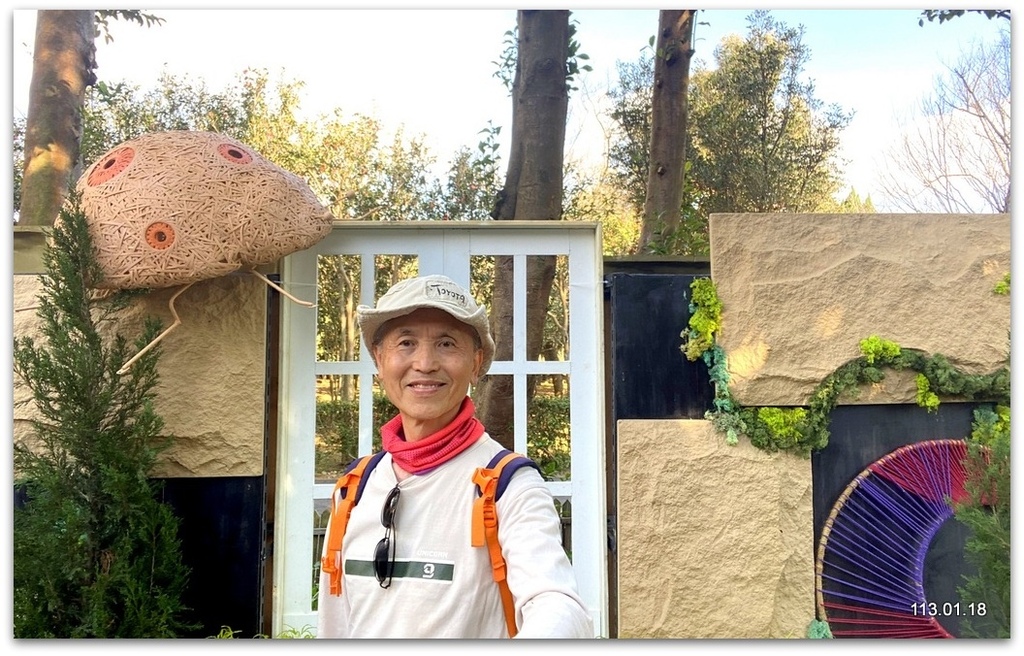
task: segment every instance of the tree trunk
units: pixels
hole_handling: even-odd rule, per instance
[[[686,159],[685,147],[687,120],[687,98],[690,64],[693,53],[692,40],[696,10],[661,10],[659,14],[659,28],[655,48],[650,157],[644,215],[638,251],[662,250],[671,243],[672,237],[680,223]]]
[[[72,176],[78,166],[82,125],[82,112],[86,88],[96,82],[94,10],[38,10],[25,139],[25,159],[21,206],[19,212],[19,225],[52,225],[60,209],[72,180]]]
[[[497,220],[557,220],[561,219],[564,145],[568,100],[566,65],[569,49],[569,10],[520,10],[517,15],[518,50],[513,92],[512,142],[504,187],[492,215]],[[512,376],[485,376],[476,387],[478,414],[490,434],[507,448],[514,448],[513,420],[514,416]],[[555,258],[551,256],[527,258],[527,359],[536,359],[540,351],[548,301],[555,271]],[[494,286],[490,316],[496,346],[496,360],[512,360],[513,262],[510,256],[495,257]]]

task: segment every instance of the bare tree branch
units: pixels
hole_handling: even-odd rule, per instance
[[[1010,38],[1008,29],[1003,29],[996,43],[977,45],[963,54],[957,64],[948,68],[948,75],[937,80],[931,95],[922,100],[918,118],[901,121],[903,136],[888,152],[889,166],[881,175],[881,188],[892,206],[899,210],[911,212],[982,213],[1004,213],[1010,210],[1011,184],[1010,172],[1011,156]]]

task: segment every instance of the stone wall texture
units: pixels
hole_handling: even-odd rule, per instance
[[[163,352],[159,362],[160,382],[154,407],[165,423],[165,434],[175,436],[171,447],[163,453],[153,476],[164,477],[258,476],[264,473],[267,285],[256,276],[237,274],[197,283],[183,292],[174,305],[182,323],[160,342]],[[144,316],[157,316],[167,328],[174,320],[167,303],[176,288],[151,291],[122,316],[116,330],[131,340],[139,333]],[[32,440],[33,405],[18,405],[18,401],[30,396],[28,390],[15,379],[14,440]],[[13,309],[33,307],[41,284],[37,275],[25,274],[13,276]],[[29,335],[39,340],[38,318],[33,310],[14,311],[14,337]]]
[[[1010,297],[993,294],[992,289],[1010,269],[1010,215],[976,215],[878,214],[715,214],[710,219],[711,275],[723,306],[722,325],[717,340],[726,353],[731,393],[741,405],[805,405],[815,387],[841,364],[859,356],[859,341],[874,334],[905,347],[946,355],[953,364],[971,373],[991,373],[1009,361]],[[914,402],[913,376],[887,375],[886,381],[846,402],[869,403]]]
[[[802,638],[815,615],[811,460],[788,454],[767,454],[744,441],[729,447],[710,423],[703,420],[622,420],[618,422],[618,501],[619,637],[667,639],[726,638]]]

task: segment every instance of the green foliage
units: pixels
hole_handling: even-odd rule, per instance
[[[515,77],[516,64],[518,56],[518,28],[513,28],[505,32],[503,36],[503,49],[498,60],[490,62],[497,67],[492,77],[497,78],[508,91],[511,96]]]
[[[567,90],[571,92],[578,89],[574,84],[577,76],[583,71],[592,71],[592,67],[588,64],[580,64],[580,60],[585,61],[589,60],[589,55],[580,51],[580,44],[576,38],[578,21],[571,20],[568,27],[569,35],[568,51],[566,61],[566,82]]]
[[[116,20],[123,20],[137,23],[141,26],[150,27],[164,23],[165,19],[152,14],[148,14],[138,10],[96,10],[94,17],[97,30],[97,34],[102,34],[106,43],[110,43],[114,40],[109,29],[109,22],[111,19]]]
[[[648,47],[655,58],[660,59],[667,60],[670,54],[667,50],[656,47],[656,35],[651,35],[648,40]]]
[[[901,350],[898,344],[889,340],[884,340],[876,335],[873,335],[860,341],[859,346],[861,352],[868,364],[874,364],[877,359],[880,364],[893,362],[899,355]]]
[[[12,169],[13,173],[13,207],[17,213],[21,205],[21,193],[24,174],[24,166],[25,160],[24,145],[26,125],[26,118],[15,116],[13,122],[13,144],[12,153],[13,165]]]
[[[278,639],[315,639],[311,625],[306,625],[298,629],[286,626],[276,637]],[[240,638],[240,632],[232,629],[228,625],[223,625],[217,635],[207,637],[213,639],[231,639]],[[265,634],[254,634],[252,639],[267,639],[270,637]]]
[[[1008,271],[1004,276],[995,286],[993,292],[998,295],[1010,295],[1010,274]]]
[[[286,626],[276,637],[279,639],[312,639],[315,637],[312,632],[312,627],[308,625],[305,625],[298,629]]]
[[[733,411],[715,410],[707,413],[706,417],[717,431],[725,436],[725,443],[731,446],[738,444],[740,435],[746,435],[748,432],[748,427],[745,418],[746,413],[739,411]]]
[[[708,368],[710,381],[714,384],[716,393],[714,404],[715,410],[719,412],[731,413],[735,408],[728,390],[729,377],[726,357],[724,351],[719,345],[715,344],[701,356]]]
[[[860,386],[880,382],[885,378],[884,368],[899,370],[907,369],[918,372],[918,403],[932,412],[939,404],[938,395],[956,396],[968,400],[991,400],[1009,403],[1009,369],[1004,367],[990,374],[978,375],[967,374],[954,367],[943,354],[927,355],[916,350],[899,348],[891,341],[872,336],[860,342],[862,350],[866,354],[845,363],[824,379],[812,393],[808,403],[808,413],[804,427],[803,445],[809,448],[806,452],[824,448],[828,442],[828,415],[844,394],[856,394]]]
[[[239,632],[232,629],[226,625],[222,625],[218,633],[210,638],[215,639],[234,639]]]
[[[652,93],[654,70],[654,62],[650,53],[644,50],[635,62],[616,62],[618,85],[607,92],[613,104],[610,116],[615,123],[615,138],[610,141],[608,159],[616,182],[626,193],[637,213],[642,214],[645,202],[650,159],[650,150],[649,146],[652,128]]]
[[[701,357],[703,353],[712,347],[714,343],[714,334],[720,327],[722,306],[717,294],[714,284],[710,278],[697,278],[691,284],[691,300],[689,307],[691,315],[688,324],[689,328],[680,335],[684,338],[684,344],[682,348],[688,360],[694,361]]]
[[[490,62],[497,67],[492,76],[498,79],[511,95],[513,90],[518,61],[518,26],[504,33],[502,52],[497,60]],[[593,67],[588,64],[579,64],[588,60],[590,55],[580,52],[580,44],[576,38],[578,21],[570,20],[568,27],[568,43],[565,66],[566,87],[568,91],[578,90],[574,84],[577,76],[583,71],[591,71]]]
[[[807,411],[802,408],[761,407],[756,409],[757,422],[753,423],[748,436],[754,445],[765,450],[791,450],[801,444],[806,430],[805,426]]]
[[[170,638],[193,627],[183,620],[186,610],[181,601],[189,573],[181,558],[177,519],[168,506],[158,501],[160,486],[147,477],[165,440],[159,436],[164,423],[154,410],[159,347],[148,352],[123,376],[116,372],[130,355],[128,340],[119,334],[109,335],[115,312],[125,307],[131,295],[121,293],[105,300],[94,299],[89,283],[101,277],[77,194],[71,193],[53,228],[44,255],[43,291],[38,296],[41,340],[25,335],[14,342],[14,374],[28,389],[39,418],[32,420],[34,443],[14,443],[15,481],[28,499],[14,513],[14,636],[20,638]],[[137,352],[160,332],[159,322],[150,319],[132,347]]]
[[[496,197],[501,190],[499,142],[501,127],[488,122],[488,126],[478,132],[482,137],[474,150],[463,148],[456,153],[449,168],[447,180],[443,185],[439,182],[431,195],[437,200],[433,216],[440,220],[490,220]]]
[[[996,18],[1010,20],[1010,10],[971,9],[965,10],[922,10],[919,20],[919,26],[923,26],[925,20],[932,22],[937,19],[940,25],[945,22],[949,21],[962,16],[966,13],[970,12],[983,14],[989,20]]]
[[[965,487],[969,495],[969,501],[957,505],[954,509],[955,518],[971,530],[965,545],[965,558],[977,573],[965,576],[962,585],[958,586],[959,597],[965,604],[984,605],[985,613],[961,617],[961,632],[964,637],[1010,639],[1010,612],[1011,578],[1010,545],[1011,539],[1010,410],[1008,406],[998,405],[993,409],[981,408],[975,412],[973,431],[968,443],[968,455],[965,461],[968,475]]]
[[[625,256],[634,252],[638,243],[640,231],[640,224],[636,210],[629,201],[621,187],[606,180],[581,179],[573,174],[577,172],[568,166],[564,176],[566,183],[562,216],[565,221],[596,221],[601,223],[602,251],[604,256]]]
[[[661,214],[651,222],[654,224],[654,237],[644,249],[645,253],[664,255],[706,256],[710,254],[708,216],[701,208],[701,202],[707,196],[696,187],[690,174],[694,163],[688,160],[684,165],[684,173],[683,190],[678,224],[669,227]]]
[[[802,43],[803,28],[791,29],[772,20],[766,11],[755,12],[749,18],[750,29],[746,38],[732,37],[723,40],[715,50],[716,67],[707,69],[698,64],[689,80],[687,158],[680,227],[650,245],[650,252],[661,254],[705,255],[708,251],[708,217],[715,212],[783,212],[838,211],[833,197],[839,187],[840,171],[836,160],[840,133],[853,118],[835,105],[826,107],[813,96],[814,84],[799,78],[811,54]],[[654,51],[653,37],[636,62],[617,62],[618,84],[609,93],[616,132],[607,156],[617,183],[625,189],[640,214],[646,199],[651,131],[652,94],[655,57],[665,55]],[[844,203],[842,211],[875,211],[871,203],[852,196]],[[653,234],[661,234],[660,226],[654,225]],[[647,220],[658,223],[657,216]]]
[[[939,398],[930,388],[930,384],[928,378],[923,374],[918,374],[915,379],[916,383],[916,403],[930,412],[935,412],[940,404]]]
[[[1003,405],[996,405],[992,410],[980,409],[975,412],[974,422],[972,427],[971,442],[984,448],[997,451],[1002,447],[1000,443],[1010,438],[1010,407]]]
[[[688,124],[691,132],[687,155],[693,162],[693,184],[702,194],[700,210],[706,215],[718,212],[812,212],[833,204],[841,176],[837,159],[841,133],[853,117],[836,105],[826,106],[814,96],[814,81],[801,79],[811,53],[802,42],[804,27],[792,28],[772,19],[768,11],[760,10],[749,15],[747,37],[727,36],[715,50],[716,67],[696,67],[691,77]]]
[[[527,419],[528,455],[537,462],[545,480],[556,481],[570,479],[571,463],[569,425],[569,411],[570,405],[568,396],[548,396],[536,395],[530,400]]]
[[[318,400],[316,406],[316,439],[318,447],[316,453],[316,471],[339,477],[345,466],[359,456],[359,410],[357,401],[346,398]],[[395,416],[398,411],[384,394],[374,394],[373,403],[373,412],[376,423],[381,424]],[[375,445],[380,445],[379,431],[375,436]]]
[[[850,214],[857,213],[875,213],[876,210],[869,195],[862,199],[856,191],[852,188],[847,196],[838,207],[838,212]]]
[[[830,213],[855,214],[874,213],[877,211],[869,195],[862,199],[855,189],[851,188],[846,197],[841,201],[836,201],[833,199],[825,199],[818,205],[817,212]]]
[[[608,157],[613,182],[628,198],[635,214],[642,217],[645,207],[650,159],[650,142],[652,127],[652,87],[654,80],[654,66],[653,49],[645,49],[636,62],[617,62],[618,86],[607,92],[613,103],[610,116],[614,122],[616,135],[609,146]],[[709,251],[708,218],[701,205],[706,194],[694,185],[692,175],[692,162],[684,162],[683,191],[680,210],[680,221],[674,230],[667,230],[663,218],[648,219],[655,223],[653,233],[660,236],[651,242],[645,250],[649,253],[663,255],[707,255]]]
[[[724,350],[719,345],[715,344],[700,356],[708,367],[709,377],[714,389],[713,410],[706,413],[706,419],[710,420],[717,431],[725,435],[727,444],[734,445],[738,443],[739,436],[747,433],[747,424],[743,413],[737,408],[732,399],[729,389],[729,377]]]

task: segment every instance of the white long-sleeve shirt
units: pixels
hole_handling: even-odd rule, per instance
[[[499,590],[494,582],[487,547],[471,547],[472,506],[476,494],[471,475],[503,447],[485,433],[478,441],[451,460],[433,470],[398,481],[387,453],[368,477],[361,499],[352,511],[343,543],[343,563],[342,595],[330,595],[327,574],[321,574],[318,608],[318,638],[508,638]],[[536,470],[524,467],[516,472],[497,504],[499,539],[507,566],[507,580],[514,599],[520,638],[593,638],[591,618],[578,594],[574,573],[560,543],[560,523],[550,494]],[[383,502],[396,483],[401,490],[391,537],[395,544],[396,567],[390,588],[381,588],[373,573],[373,553],[385,530],[380,521]]]

